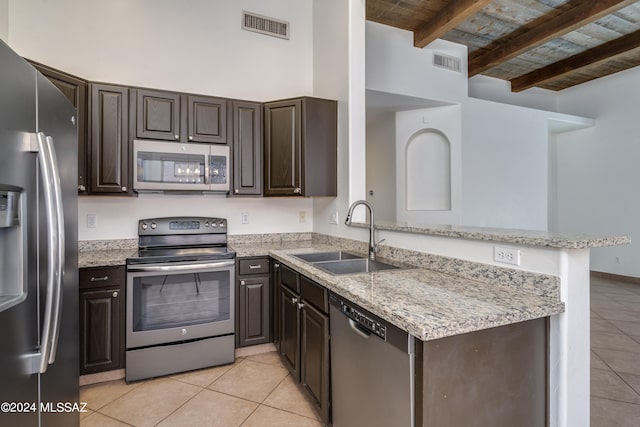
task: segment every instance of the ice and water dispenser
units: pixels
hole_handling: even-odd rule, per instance
[[[0,184],[0,312],[5,310],[21,302],[26,298],[27,288],[26,284],[25,259],[26,253],[24,245],[26,235],[23,200],[23,190],[19,187]]]

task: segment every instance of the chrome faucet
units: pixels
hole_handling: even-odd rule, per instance
[[[377,250],[378,252],[378,246],[375,241],[374,214],[372,205],[368,202],[364,200],[358,200],[353,202],[349,208],[345,221],[346,226],[351,224],[351,219],[354,209],[359,205],[364,205],[368,208],[369,212],[369,228],[370,232],[369,239],[368,258],[373,261],[375,261]]]

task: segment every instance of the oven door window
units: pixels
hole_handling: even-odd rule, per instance
[[[137,277],[133,281],[132,327],[133,332],[137,332],[176,328],[187,326],[229,321],[232,311],[230,274],[227,270],[217,272],[205,272]]]

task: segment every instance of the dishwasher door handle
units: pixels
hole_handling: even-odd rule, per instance
[[[371,335],[371,333],[367,331],[362,329],[354,320],[350,319],[348,319],[349,325],[354,332],[355,332],[362,337],[366,339],[368,339]]]

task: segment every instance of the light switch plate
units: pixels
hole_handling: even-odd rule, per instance
[[[97,228],[97,214],[87,214],[87,228]]]

